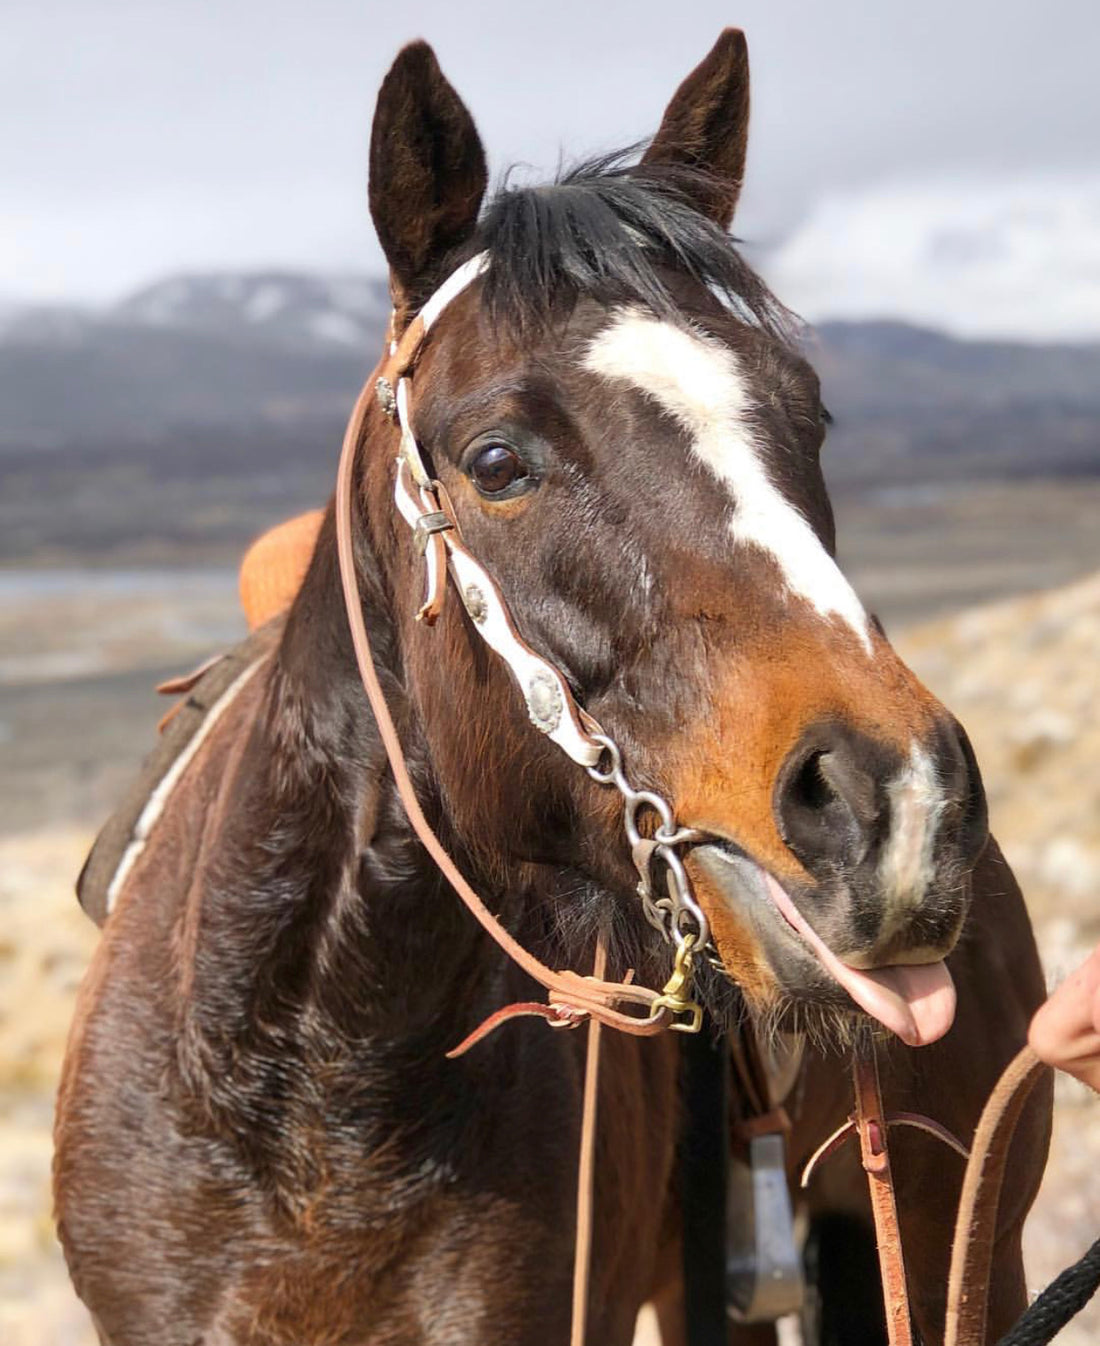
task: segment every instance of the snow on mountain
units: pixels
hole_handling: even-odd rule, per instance
[[[344,414],[381,347],[389,312],[386,282],[369,278],[266,272],[180,275],[161,280],[106,308],[14,307],[0,321],[0,446],[54,447],[80,439],[110,442],[138,435],[154,439],[184,425],[284,424]]]
[[[112,321],[131,325],[188,330],[237,331],[289,341],[319,342],[372,348],[384,325],[390,304],[385,281],[352,276],[317,276],[298,273],[227,273],[176,276],[148,286],[115,305],[106,315]]]
[[[389,315],[389,296],[385,280],[354,276],[271,273],[179,274],[154,283],[109,306],[99,307],[0,303],[0,344],[36,347],[62,347],[101,342],[107,333],[138,329],[242,341],[248,344],[312,349],[336,346],[373,355]]]
[[[993,337],[1035,341],[1100,339],[1100,179],[1047,176],[998,181],[896,182],[824,197],[792,235],[771,254],[764,271],[784,301],[810,320],[893,318],[937,328],[965,337]]]
[[[76,306],[11,304],[0,308],[0,344],[9,343],[30,346],[63,346],[82,342],[96,323],[95,310]]]

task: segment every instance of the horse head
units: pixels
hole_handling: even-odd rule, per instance
[[[804,1022],[858,1005],[912,1042],[930,1041],[949,1026],[954,1002],[944,963],[968,911],[967,876],[986,839],[985,803],[977,768],[962,729],[901,661],[836,564],[833,517],[819,462],[827,423],[816,375],[794,341],[789,317],[739,255],[728,233],[743,177],[748,125],[748,63],[743,35],[729,29],[673,96],[657,134],[637,164],[603,159],[546,186],[507,188],[487,200],[485,154],[470,115],[423,42],[403,49],[380,92],[371,145],[370,207],[390,268],[395,338],[462,263],[484,254],[485,270],[439,313],[417,361],[410,420],[431,475],[442,484],[465,544],[497,581],[525,640],[563,674],[577,702],[615,738],[634,777],[670,800],[678,823],[695,831],[683,858],[723,968],[756,1014],[787,1011]],[[392,505],[396,430],[379,407],[368,418],[357,488],[362,528],[392,620],[401,679],[430,763],[436,812],[477,870],[505,887],[565,869],[629,903],[637,880],[614,798],[534,730],[506,669],[480,643],[471,614],[452,595],[434,628],[417,621],[424,561]]]

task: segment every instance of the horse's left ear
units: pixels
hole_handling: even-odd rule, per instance
[[[470,113],[441,70],[432,48],[421,40],[402,48],[380,88],[371,134],[369,192],[370,208],[376,231],[390,268],[392,294],[399,319],[407,319],[440,281],[439,266],[448,252],[465,241],[473,231],[488,178],[483,146]]]
[[[729,228],[741,188],[745,164],[749,115],[749,71],[747,45],[744,35],[739,29],[726,28],[708,55],[685,79],[670,102],[659,129],[642,162],[645,166],[691,167],[701,171],[701,179],[691,192],[701,210],[724,229]]]

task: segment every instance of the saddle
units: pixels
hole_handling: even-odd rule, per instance
[[[250,546],[242,561],[239,578],[240,597],[250,634],[234,647],[204,662],[191,672],[158,685],[158,693],[182,697],[160,721],[157,742],[137,778],[97,836],[75,885],[82,910],[100,927],[104,925],[131,870],[198,749],[252,675],[268,660],[278,645],[285,615],[300,586],[313,552],[324,513],[318,509],[289,520],[266,532]]]

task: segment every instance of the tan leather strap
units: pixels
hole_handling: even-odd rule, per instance
[[[910,1315],[903,1255],[887,1141],[887,1127],[882,1101],[876,1055],[872,1052],[857,1055],[852,1063],[856,1097],[856,1121],[863,1167],[866,1172],[874,1222],[885,1305],[889,1346],[912,1346]]]
[[[969,1152],[959,1139],[943,1125],[924,1115],[905,1111],[887,1111],[884,1115],[888,1128],[903,1125],[921,1130],[945,1144],[966,1161],[969,1157]],[[818,1167],[833,1156],[847,1141],[858,1135],[857,1122],[853,1114],[818,1146],[804,1165],[800,1184],[803,1189],[807,1188]]]
[[[744,1145],[755,1137],[778,1134],[789,1138],[792,1124],[781,1100],[773,1096],[772,1081],[751,1022],[746,1022],[727,1037],[734,1090],[734,1106],[731,1112],[730,1125],[733,1138]]]
[[[588,1028],[577,1187],[577,1209],[570,1346],[585,1346],[587,1320],[594,1210],[595,1139],[598,1115],[598,1083],[600,1059],[601,1023],[593,1016],[589,1021]],[[605,935],[601,933],[598,940],[592,977],[602,981],[606,972],[607,951]]]
[[[991,1261],[995,1241],[999,1198],[1010,1147],[1022,1110],[1039,1079],[1049,1070],[1029,1046],[1019,1052],[997,1082],[979,1120],[964,1180],[956,1222],[948,1286],[945,1346],[981,1346],[986,1336]]]
[[[773,1102],[767,1073],[760,1058],[759,1048],[751,1024],[745,1024],[740,1031],[729,1036],[729,1048],[734,1081],[741,1093],[747,1114],[751,1116],[762,1116],[770,1112]]]

